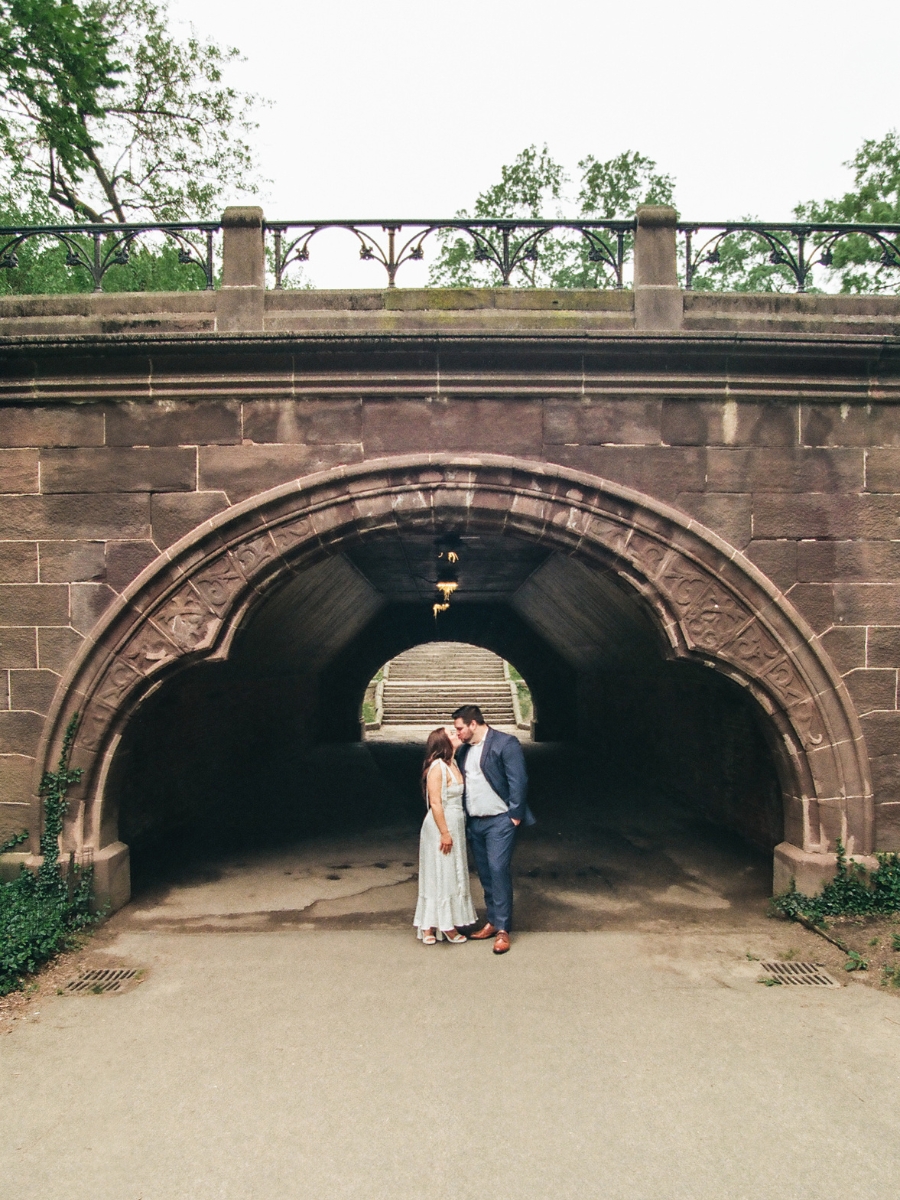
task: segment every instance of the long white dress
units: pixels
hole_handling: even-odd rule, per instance
[[[420,838],[418,901],[414,919],[418,938],[422,938],[424,929],[435,929],[437,938],[442,939],[441,930],[450,930],[454,927],[474,924],[477,918],[470,892],[465,830],[465,815],[462,802],[463,784],[455,782],[446,763],[439,759],[432,763],[429,772],[441,770],[441,793],[445,822],[454,842],[450,854],[442,854],[440,847],[440,833],[430,807],[423,822]]]

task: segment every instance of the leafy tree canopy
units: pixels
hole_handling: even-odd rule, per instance
[[[15,168],[21,165],[23,146],[21,136],[23,126],[30,127],[68,172],[78,173],[86,168],[94,145],[85,120],[103,116],[103,101],[118,85],[117,75],[122,66],[110,57],[113,40],[98,11],[81,9],[71,0],[0,0],[0,142],[5,156]]]
[[[471,213],[461,209],[457,217],[516,219],[611,219],[632,217],[638,203],[671,203],[674,190],[672,177],[658,172],[655,161],[630,150],[603,162],[590,155],[578,162],[579,178],[573,195],[572,182],[563,167],[552,158],[546,145],[540,149],[533,145],[521,151],[512,164],[502,167],[500,181],[479,195]],[[546,236],[535,245],[535,255],[522,261],[513,274],[510,283],[547,287],[610,287],[615,279],[611,268],[584,237],[574,231],[571,235]],[[455,287],[496,286],[501,280],[496,266],[478,258],[472,239],[451,230],[440,234],[441,252],[430,273],[431,284]],[[604,236],[601,240],[614,259],[616,251],[615,237]]]
[[[86,76],[94,90],[87,96],[87,82],[64,109],[64,120],[75,126],[71,141],[78,153],[62,151],[68,128],[21,93],[22,100],[6,108],[7,169],[0,185],[8,209],[46,211],[46,203],[81,221],[172,220],[207,217],[219,212],[224,201],[255,190],[254,161],[248,137],[256,127],[252,115],[258,98],[240,93],[224,82],[225,69],[240,53],[199,38],[193,31],[182,41],[170,30],[165,0],[91,0],[83,9],[55,0],[0,0],[23,9],[23,22],[31,10],[66,9],[71,28],[82,29],[91,46],[114,46],[120,62],[115,75],[105,59],[105,71]]]

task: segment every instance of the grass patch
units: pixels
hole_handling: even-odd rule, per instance
[[[63,951],[72,948],[80,932],[99,918],[90,912],[93,869],[78,870],[73,865],[63,875],[60,870],[58,841],[67,807],[66,794],[70,786],[80,780],[82,771],[67,768],[77,722],[76,713],[66,731],[57,771],[45,773],[40,789],[44,804],[44,829],[39,843],[43,860],[36,873],[23,868],[16,879],[0,885],[0,996],[22,988],[29,975]],[[8,849],[25,839],[18,835],[3,847]]]

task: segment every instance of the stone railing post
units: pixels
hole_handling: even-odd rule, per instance
[[[264,216],[261,207],[226,207],[222,219],[223,239],[222,284],[217,294],[217,329],[222,332],[262,332],[264,325],[265,282]]]
[[[634,295],[635,329],[642,331],[667,331],[681,329],[683,320],[683,297],[677,281],[676,238],[677,211],[670,206],[642,205],[637,208],[637,225],[634,249]]]

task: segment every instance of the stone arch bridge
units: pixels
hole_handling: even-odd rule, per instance
[[[188,776],[196,743],[244,729],[260,755],[285,738],[359,737],[359,699],[374,669],[393,654],[433,636],[434,539],[461,537],[460,586],[438,635],[485,645],[518,664],[533,688],[540,738],[570,737],[681,769],[717,818],[774,850],[777,883],[815,887],[832,872],[839,839],[856,856],[900,848],[900,582],[900,298],[683,293],[675,286],[666,224],[639,226],[635,289],[615,292],[393,290],[381,292],[265,291],[259,223],[244,211],[227,220],[225,286],[205,293],[0,298],[0,569],[0,670],[0,837],[28,827],[34,855],[41,826],[37,782],[57,758],[66,723],[79,712],[72,763],[85,771],[70,808],[64,848],[95,863],[99,891],[116,907],[128,898],[128,844],[155,824],[179,837],[178,804],[162,796],[131,732],[144,713],[159,739],[157,767],[178,740]]]

